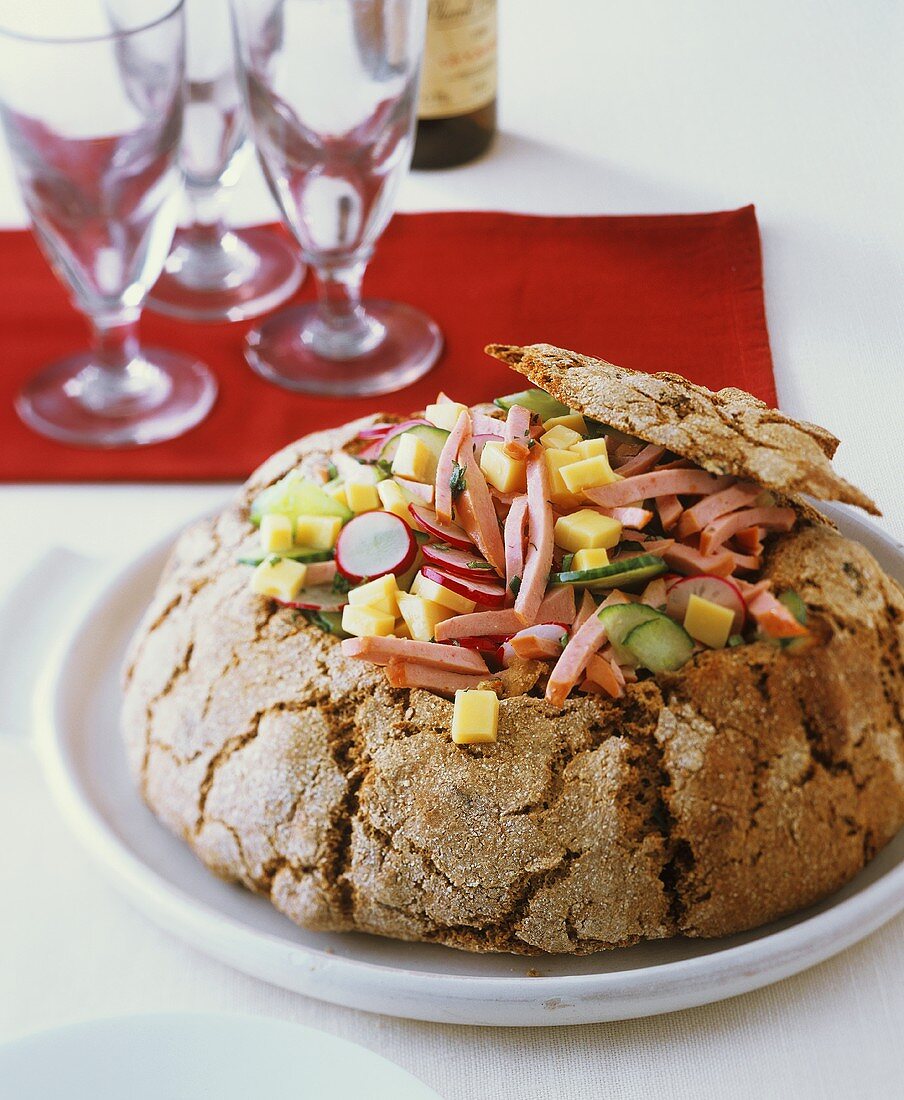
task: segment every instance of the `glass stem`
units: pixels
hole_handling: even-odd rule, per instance
[[[198,243],[203,246],[218,248],[227,231],[225,216],[224,190],[216,185],[211,187],[187,185],[187,190],[192,219],[192,231]]]
[[[98,314],[91,318],[93,333],[91,362],[67,385],[68,395],[96,414],[113,417],[137,415],[154,407],[166,398],[171,388],[171,381],[157,367],[142,358],[137,335],[139,311],[133,308]]]
[[[137,357],[139,346],[137,332],[139,314],[138,310],[124,310],[124,311],[94,316],[91,321],[93,332],[92,346],[96,354],[98,365],[108,371],[117,373],[124,372]]]
[[[357,357],[374,349],[385,336],[385,328],[366,313],[361,300],[361,286],[367,260],[356,260],[350,263],[318,266],[315,271],[318,297],[318,319],[304,335],[305,341],[319,354],[327,358],[341,360]]]

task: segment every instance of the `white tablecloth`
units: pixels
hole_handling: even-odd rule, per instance
[[[823,423],[844,440],[836,464],[882,504],[886,529],[904,538],[904,493],[901,488],[902,334],[901,286],[904,251],[901,49],[904,7],[887,0],[855,5],[839,0],[690,0],[686,3],[502,0],[502,133],[491,157],[461,170],[412,177],[403,188],[401,208],[501,208],[537,212],[654,212],[720,209],[756,201],[763,235],[769,322],[781,404],[789,412]],[[761,992],[698,1010],[642,1021],[567,1029],[514,1030],[453,1028],[377,1017],[300,998],[239,975],[163,935],[119,898],[72,840],[52,805],[30,746],[8,728],[16,711],[4,699],[0,735],[0,1039],[67,1021],[126,1012],[217,1009],[257,1013],[313,1024],[382,1051],[451,1098],[722,1096],[884,1097],[901,1094],[904,999],[904,917],[830,963]],[[223,489],[209,486],[19,486],[0,487],[0,536],[4,566],[0,592],[47,547],[61,543],[96,557],[129,555],[223,498]],[[237,221],[257,221],[273,213],[259,178],[252,172],[239,188],[233,211]],[[23,216],[4,163],[0,163],[0,225],[22,224]],[[3,637],[1,661],[16,639]]]

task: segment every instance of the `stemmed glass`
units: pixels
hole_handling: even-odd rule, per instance
[[[361,300],[361,280],[377,240],[391,217],[395,197],[411,158],[420,64],[425,34],[426,0],[233,0],[245,89],[256,146],[268,182],[285,220],[317,276],[318,303],[291,308],[267,320],[249,334],[246,351],[249,363],[260,375],[291,389],[338,395],[380,394],[411,383],[431,369],[443,343],[436,324],[415,308],[397,302]]]
[[[216,384],[206,366],[188,355],[140,346],[135,332],[144,297],[163,266],[175,226],[180,183],[176,161],[183,103],[184,31],[181,0],[0,0],[0,113],[21,190],[41,249],[94,329],[93,348],[54,364],[27,383],[17,398],[18,413],[34,429],[63,442],[92,446],[118,446],[148,443],[177,436],[203,419],[215,400]]]
[[[266,228],[228,229],[223,216],[229,191],[247,162],[250,145],[236,69],[229,0],[186,0],[187,87],[180,158],[193,220],[187,228],[178,230],[163,272],[149,296],[149,308],[189,321],[234,321],[256,316],[284,302],[299,286],[305,272],[290,243]]]

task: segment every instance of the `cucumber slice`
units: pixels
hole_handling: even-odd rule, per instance
[[[641,623],[633,628],[624,639],[624,647],[632,653],[638,664],[655,673],[678,670],[693,656],[694,644],[693,640],[685,630],[666,616],[657,614],[657,618]]]
[[[421,424],[412,427],[403,432],[397,433],[387,440],[380,452],[379,459],[381,463],[390,464],[395,456],[401,439],[404,435],[411,434],[417,438],[428,447],[434,458],[434,466],[438,461],[449,432],[431,425]]]
[[[653,608],[640,603],[613,604],[598,611],[599,620],[605,624],[608,639],[620,663],[635,664],[636,660],[633,653],[625,647],[624,641],[633,629],[642,623],[665,617]]]
[[[326,516],[337,516],[346,521],[352,518],[352,511],[331,497],[318,485],[297,471],[292,471],[284,477],[258,494],[252,503],[250,511],[251,522],[257,526],[265,514],[282,514],[294,519],[301,515]]]
[[[545,391],[538,388],[532,388],[527,390],[495,398],[494,404],[506,411],[514,405],[522,406],[538,414],[542,421],[569,414],[569,408],[558,401]]]
[[[807,609],[805,603],[797,593],[792,589],[787,589],[779,594],[777,598],[779,602],[783,604],[793,616],[800,625],[806,626],[807,622]]]
[[[294,547],[289,549],[278,552],[277,557],[308,563],[330,561],[333,556],[333,550],[317,549],[305,547]],[[241,564],[256,566],[272,555],[261,550],[238,557],[237,562]]]
[[[613,562],[608,565],[592,569],[554,573],[550,575],[550,584],[569,584],[589,587],[595,590],[626,587],[641,584],[667,571],[666,563],[661,557],[651,554],[642,554]]]

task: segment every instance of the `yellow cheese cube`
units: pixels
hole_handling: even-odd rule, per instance
[[[401,477],[420,482],[431,482],[435,463],[434,455],[421,439],[409,432],[405,432],[399,438],[399,445],[392,463],[392,473]]]
[[[345,507],[349,507],[346,489],[346,485],[343,481],[333,485],[324,487],[324,491],[331,497]]]
[[[340,517],[302,515],[297,517],[295,527],[295,540],[297,545],[319,549],[330,549],[334,547],[342,526],[342,521]]]
[[[546,448],[565,450],[582,440],[579,433],[563,425],[558,425],[540,435],[540,443]]]
[[[394,634],[396,637],[404,639],[411,639],[412,636],[404,618],[397,618],[395,623]]]
[[[260,540],[262,548],[266,553],[276,553],[290,549],[292,545],[293,535],[293,525],[291,519],[287,516],[279,514],[267,514],[262,517],[260,525]]]
[[[594,439],[583,440],[580,442],[572,445],[570,449],[579,455],[581,459],[585,459],[602,455],[608,457],[607,442],[605,436]]]
[[[501,492],[526,492],[526,461],[511,458],[505,453],[501,442],[488,441],[485,445],[481,454],[480,467],[488,482]]]
[[[733,611],[696,595],[690,595],[684,619],[684,628],[693,639],[713,648],[721,648],[725,646],[731,633],[734,617]]]
[[[420,571],[416,576],[410,590],[412,594],[420,596],[427,600],[437,603],[456,612],[466,614],[472,612],[476,606],[475,602],[425,577]]]
[[[347,505],[355,514],[376,510],[380,507],[380,499],[375,485],[351,481],[346,484],[346,499]]]
[[[576,571],[600,568],[609,564],[608,554],[606,548],[600,547],[591,549],[583,548],[574,553],[570,568]]]
[[[404,622],[412,639],[423,641],[430,641],[434,640],[436,624],[456,614],[452,609],[418,595],[399,593],[398,598],[398,605]]]
[[[348,593],[349,604],[360,606],[367,606],[391,615],[396,618],[399,614],[399,607],[397,599],[399,593],[396,578],[393,574],[386,574],[366,583],[350,589]]]
[[[272,556],[267,558],[257,566],[251,576],[251,588],[254,593],[287,601],[293,601],[303,586],[307,569],[303,563]]]
[[[384,510],[391,512],[406,522],[410,527],[418,529],[416,522],[410,512],[407,501],[399,485],[391,478],[380,482],[376,487],[378,495]]]
[[[555,525],[555,542],[565,549],[576,553],[583,549],[611,548],[617,545],[621,537],[622,523],[589,509],[582,509],[576,512],[559,518]]]
[[[609,484],[622,479],[611,470],[607,456],[599,455],[578,461],[563,468],[562,473],[563,481],[570,492],[577,494],[584,490]]]
[[[375,636],[388,636],[393,634],[395,625],[395,616],[369,606],[356,605],[349,603],[343,608],[341,624],[344,631],[349,634],[360,637]]]
[[[550,485],[550,498],[553,503],[566,506],[580,504],[580,499],[570,492],[564,482],[561,472],[563,467],[580,461],[580,457],[573,451],[562,449],[553,448],[544,450],[544,457],[546,462]]]
[[[446,431],[452,431],[461,413],[467,411],[467,406],[457,402],[439,402],[428,405],[425,410],[425,418],[436,426]]]
[[[566,415],[552,418],[543,423],[544,430],[548,431],[558,426],[563,426],[578,433],[582,436],[586,436],[587,432],[586,424],[582,415],[576,412],[573,412]]]
[[[457,744],[494,743],[497,739],[499,710],[499,700],[494,691],[480,689],[456,690],[453,712],[452,731],[452,741]]]

